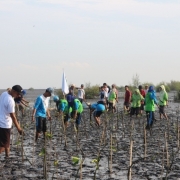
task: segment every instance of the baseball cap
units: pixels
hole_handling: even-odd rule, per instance
[[[23,90],[21,86],[19,85],[14,85],[12,88],[13,90],[17,92],[21,95],[23,95]]]
[[[50,87],[46,89],[46,92],[48,92],[52,95],[50,96],[54,96],[54,89]]]
[[[53,99],[54,102],[56,102],[60,99],[59,98],[58,96],[54,96]]]

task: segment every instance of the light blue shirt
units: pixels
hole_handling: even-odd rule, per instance
[[[96,111],[104,111],[105,110],[105,106],[102,104],[98,104],[96,107]]]
[[[36,110],[36,112],[35,116],[38,117],[38,116],[46,118],[46,112],[48,107],[49,99],[50,98],[46,98],[42,95],[38,97],[37,98],[35,102],[34,107]]]

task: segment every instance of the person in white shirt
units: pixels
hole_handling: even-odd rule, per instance
[[[81,84],[81,88],[75,88],[78,89],[78,98],[81,103],[83,102],[84,99],[85,101],[85,93],[84,86],[85,85]]]
[[[15,85],[8,91],[2,93],[0,97],[0,152],[1,154],[4,150],[5,152],[5,157],[9,157],[10,149],[10,135],[12,126],[12,122],[13,122],[18,131],[20,135],[22,134],[22,130],[17,120],[15,113],[15,103],[13,98],[16,98],[22,96],[22,92],[23,90],[21,86],[19,85]]]

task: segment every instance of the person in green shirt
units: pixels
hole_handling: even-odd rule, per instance
[[[78,128],[81,122],[81,115],[83,111],[83,107],[81,101],[80,103],[79,99],[75,98],[73,99],[72,99],[71,103],[68,103],[68,107],[70,108],[71,107],[72,108],[71,117],[72,118],[76,120],[76,127],[78,131]]]
[[[153,123],[153,122],[155,119],[154,115],[155,107],[155,103],[157,106],[156,92],[155,94],[154,88],[153,86],[149,86],[148,92],[147,93],[145,97],[145,109],[146,113],[147,121],[146,129],[150,129],[152,127]]]
[[[136,114],[136,118],[138,116],[140,112],[141,102],[143,100],[144,100],[143,96],[141,95],[139,89],[135,89],[134,93],[133,94],[131,99],[132,103],[131,108],[130,117],[132,117],[132,115]]]
[[[113,85],[112,83],[112,88],[109,93],[108,99],[109,105],[109,111],[112,111],[113,114],[116,110],[116,106],[115,108],[116,102],[118,102],[117,95],[117,90],[114,83]]]
[[[59,115],[63,115],[64,123],[66,129],[68,127],[68,123],[70,119],[70,113],[72,112],[72,108],[70,107],[69,109],[68,104],[68,103],[66,99],[59,99],[59,98],[58,96],[54,96],[53,100],[56,104],[57,112],[58,110]]]
[[[168,106],[168,94],[167,93],[164,85],[161,85],[160,87],[159,102],[159,109],[160,119],[162,119],[163,115],[167,121],[168,119],[167,114],[165,112],[165,107]]]

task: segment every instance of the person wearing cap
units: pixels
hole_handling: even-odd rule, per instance
[[[84,99],[85,101],[85,94],[84,85],[82,83],[80,88],[75,87],[77,88],[75,89],[78,89],[78,98],[81,103],[83,102]]]
[[[106,108],[103,102],[102,101],[98,101],[96,106],[94,106],[95,109],[93,113],[93,116],[98,127],[99,126],[101,125],[100,117],[103,113],[104,111],[105,113]]]
[[[63,115],[63,117],[65,128],[69,127],[68,126],[68,123],[70,119],[70,115],[72,111],[72,110],[71,106],[69,109],[68,104],[68,103],[66,99],[60,99],[58,102],[58,109],[59,115]]]
[[[73,96],[75,96],[74,92],[75,88],[75,85],[73,84],[71,84],[69,88],[69,93],[67,93]]]
[[[48,118],[48,120],[51,120],[50,112],[49,112],[48,108],[50,97],[53,96],[53,91],[55,91],[51,88],[47,88],[43,95],[38,96],[35,102],[34,107],[32,114],[32,120],[33,122],[36,118],[36,143],[39,136],[42,131],[45,138],[46,126],[46,118]]]
[[[21,111],[22,112],[22,116],[24,116],[24,113],[25,107],[28,107],[28,103],[30,103],[28,101],[24,99],[24,95],[26,95],[26,91],[24,89],[22,92],[22,96],[15,98],[14,99],[16,105],[15,108],[16,106],[15,111],[17,115],[17,111]]]
[[[80,103],[79,99],[75,98],[73,99],[72,100],[70,104],[68,101],[68,111],[71,107],[72,108],[71,117],[72,118],[75,120],[76,120],[76,127],[78,131],[78,128],[81,122],[81,115],[83,111],[83,107],[81,101]]]
[[[0,152],[1,154],[4,150],[5,152],[5,157],[9,157],[10,149],[10,135],[12,126],[12,122],[13,122],[19,133],[21,135],[23,131],[22,130],[17,120],[15,113],[15,103],[13,98],[16,98],[22,95],[22,88],[20,85],[16,85],[12,87],[13,88],[8,90],[10,91],[3,92],[0,97]]]

